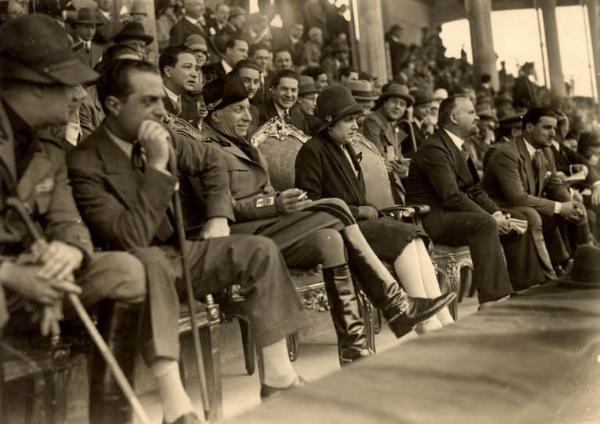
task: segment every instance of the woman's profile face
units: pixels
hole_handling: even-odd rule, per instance
[[[358,114],[352,114],[354,115],[349,115],[339,120],[332,126],[328,130],[329,135],[336,143],[343,144],[347,144],[351,143],[356,136],[359,129],[359,126],[357,122]]]

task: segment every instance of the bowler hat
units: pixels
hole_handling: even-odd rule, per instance
[[[114,40],[117,44],[126,39],[132,39],[144,41],[146,45],[150,44],[153,40],[153,36],[146,34],[144,28],[142,24],[138,22],[128,22],[119,33],[115,36]]]
[[[362,106],[357,103],[349,89],[340,85],[336,85],[325,88],[317,99],[315,111],[315,115],[319,120],[319,124],[316,129],[315,134],[321,132],[341,119],[349,115],[358,114],[363,111]]]
[[[206,42],[205,38],[198,34],[191,34],[186,38],[184,42],[184,46],[194,51],[199,50],[203,50],[204,52],[208,52],[207,42]]]
[[[431,95],[424,90],[418,89],[411,94],[414,98],[414,106],[418,106],[427,103],[431,103],[432,99]]]
[[[581,245],[576,250],[571,271],[567,276],[563,276],[558,280],[560,284],[568,287],[579,288],[593,288],[600,289],[600,248],[590,245]]]
[[[298,95],[303,96],[318,93],[321,91],[316,87],[314,79],[312,77],[305,75],[299,75],[299,84]]]
[[[62,27],[54,20],[47,15],[37,14],[33,14],[10,20],[0,27],[0,73],[5,78],[42,84],[61,84],[71,86],[95,81],[98,75],[73,54],[68,36]]]
[[[410,96],[408,87],[405,85],[392,82],[386,88],[377,100],[376,103],[375,108],[377,108],[383,104],[387,99],[392,98],[400,98],[406,101],[409,107],[414,104],[414,97]]]
[[[354,98],[359,101],[375,101],[378,97],[373,91],[372,85],[369,81],[365,80],[359,80],[355,81],[353,80],[349,80],[345,82],[345,86],[350,90]]]
[[[208,83],[203,88],[203,99],[209,111],[209,114],[232,104],[242,101],[248,98],[248,92],[239,76],[235,73],[231,73],[223,78],[219,78]]]
[[[83,7],[77,10],[76,16],[68,21],[72,24],[93,24],[97,25],[102,24],[100,20],[96,18],[94,10],[87,7]]]

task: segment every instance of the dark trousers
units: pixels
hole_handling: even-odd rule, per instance
[[[474,266],[473,281],[477,288],[480,303],[496,300],[512,293],[512,288],[503,251],[498,232],[496,221],[492,216],[486,213],[466,212],[452,212],[433,210],[422,218],[424,228],[434,242],[450,246],[468,246]]]
[[[186,245],[186,255],[190,268],[190,272],[197,296],[220,292],[225,288],[237,283],[242,287],[240,292],[245,298],[245,308],[251,321],[257,347],[261,348],[284,338],[308,324],[308,320],[303,310],[302,304],[297,294],[281,253],[275,243],[266,237],[245,235],[232,235],[228,237],[211,239],[204,241],[189,241]],[[172,247],[164,247],[178,281],[179,292],[183,292],[181,278],[181,268],[177,250]]]

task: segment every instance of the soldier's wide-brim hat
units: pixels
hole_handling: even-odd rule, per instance
[[[70,86],[92,82],[98,78],[98,74],[88,67],[78,58],[74,54],[67,34],[59,24],[47,15],[39,14],[32,14],[9,21],[0,27],[0,74],[4,78],[42,84],[60,84]]]
[[[415,99],[410,95],[408,87],[406,85],[395,83],[390,83],[386,89],[379,97],[376,102],[376,108],[382,105],[387,99],[394,98],[400,98],[406,101],[408,108],[414,104]]]
[[[314,133],[318,134],[334,124],[346,116],[358,114],[362,113],[363,109],[361,105],[357,103],[349,89],[340,85],[333,85],[322,90],[318,98],[314,114],[318,119],[318,124]]]
[[[209,111],[209,114],[213,112],[228,106],[242,101],[248,98],[248,92],[242,80],[237,74],[232,72],[223,78],[216,79],[206,84],[203,88],[202,94],[205,103]]]
[[[102,23],[96,16],[93,9],[85,7],[81,7],[77,12],[76,16],[68,20],[68,22],[75,25],[78,24],[88,24],[99,25]]]
[[[595,289],[600,289],[600,248],[590,245],[581,245],[576,250],[571,271],[566,276],[562,276],[558,281],[562,286],[574,288]]]
[[[131,39],[139,40],[144,41],[146,45],[150,44],[154,38],[150,35],[145,33],[144,27],[141,23],[137,22],[128,22],[119,33],[115,36],[114,41],[118,43],[124,40]]]

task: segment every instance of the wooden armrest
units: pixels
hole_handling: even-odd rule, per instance
[[[384,208],[379,210],[380,213],[385,216],[389,216],[397,218],[412,218],[427,214],[430,210],[430,207],[427,205],[393,205],[395,206]]]

